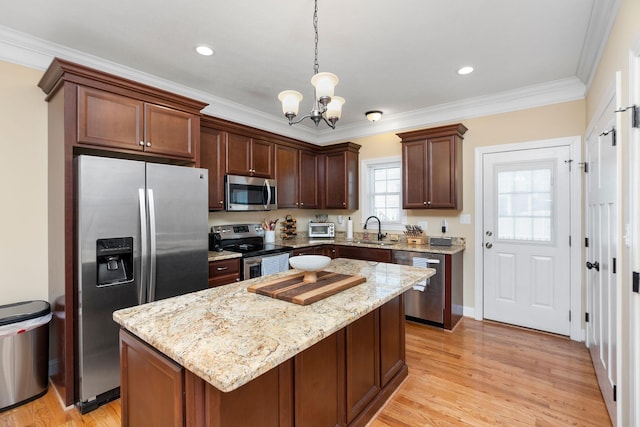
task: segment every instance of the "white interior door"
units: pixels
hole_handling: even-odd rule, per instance
[[[614,99],[612,98],[592,133],[587,138],[586,160],[588,168],[586,176],[587,194],[587,236],[589,244],[587,250],[587,271],[586,275],[587,293],[587,311],[589,318],[587,325],[587,342],[603,396],[612,421],[615,426],[616,413],[614,397],[614,388],[617,370],[617,320],[617,290],[615,272],[615,260],[617,256],[617,155],[614,143],[615,134]]]
[[[570,223],[571,219],[570,198],[570,147],[568,145],[484,154],[483,159],[483,256],[484,275],[483,282],[484,318],[564,335],[570,335]]]

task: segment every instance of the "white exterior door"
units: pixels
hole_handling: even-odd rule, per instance
[[[564,335],[570,335],[571,284],[570,279],[570,227],[571,215],[570,174],[571,162],[569,145],[483,154],[483,161],[483,282],[484,318]]]
[[[614,101],[613,97],[595,127],[587,139],[586,159],[588,168],[586,176],[587,218],[587,233],[588,243],[586,259],[587,311],[589,318],[587,325],[587,342],[603,397],[614,425],[616,417],[614,394],[617,370],[617,291],[616,280],[617,236],[617,155],[614,143],[615,133]]]

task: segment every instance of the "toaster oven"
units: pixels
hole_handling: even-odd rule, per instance
[[[309,221],[308,238],[316,238],[320,237],[325,238],[331,238],[335,237],[335,224],[328,222],[315,222]]]

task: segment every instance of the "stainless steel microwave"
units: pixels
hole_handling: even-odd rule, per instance
[[[225,175],[225,210],[230,211],[264,211],[277,209],[277,185],[276,180],[256,177],[252,177],[233,175]]]

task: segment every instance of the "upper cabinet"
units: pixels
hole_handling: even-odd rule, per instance
[[[325,147],[324,151],[325,172],[324,170],[325,180],[324,192],[325,196],[325,204],[324,208],[333,209],[346,209],[353,210],[358,209],[358,182],[359,178],[358,171],[358,153],[361,145],[348,142]]]
[[[401,138],[402,148],[403,183],[403,209],[462,209],[462,146],[463,136],[467,129],[463,124],[456,124],[429,129],[396,134]]]
[[[200,140],[201,153],[200,151],[200,167],[208,169],[209,199],[209,210],[224,210],[224,178],[226,171],[227,145],[227,133],[217,129],[209,127],[205,117],[202,121]]]
[[[160,157],[181,158],[195,161],[195,152],[199,137],[199,114],[191,113],[103,90],[82,86],[77,86],[77,134],[76,143],[111,150],[126,150],[144,153]]]
[[[275,147],[273,143],[266,141],[238,134],[228,133],[228,139],[227,170],[229,174],[270,178],[274,178],[274,155]]]
[[[284,145],[276,145],[276,161],[275,165],[276,179],[278,187],[278,204],[279,208],[319,208],[319,194],[317,186],[318,180],[318,172],[317,155],[312,152]]]

